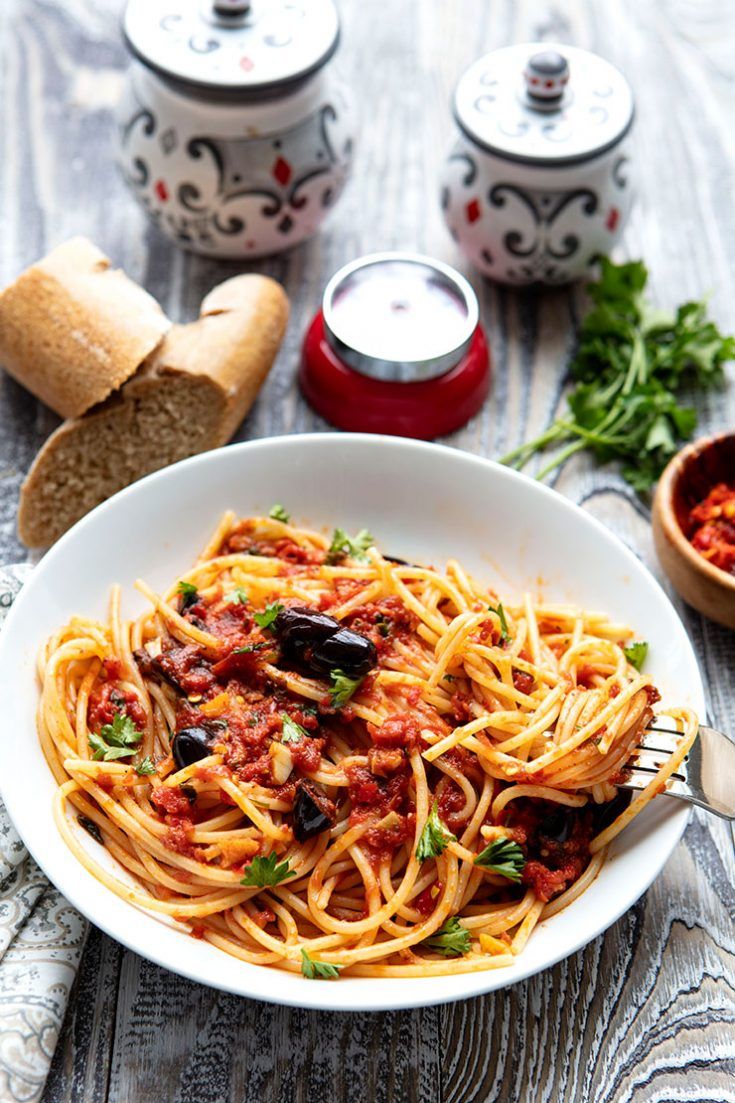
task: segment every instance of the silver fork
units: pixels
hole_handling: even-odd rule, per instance
[[[689,802],[732,822],[735,821],[735,739],[715,729],[700,724],[698,736],[682,766],[668,781],[665,795]],[[673,746],[654,746],[652,742],[662,743],[661,734],[676,738],[676,733],[670,729],[649,725],[646,731],[653,734],[650,742],[646,736],[636,750],[629,778],[619,788],[637,791],[644,789],[672,752]]]

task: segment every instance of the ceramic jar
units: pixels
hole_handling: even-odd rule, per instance
[[[475,62],[459,80],[454,99],[454,112],[460,134],[444,166],[442,184],[442,208],[449,231],[472,263],[488,277],[509,284],[561,284],[584,276],[598,255],[610,253],[622,233],[631,205],[626,138],[633,120],[633,97],[627,81],[615,67],[596,55],[577,48],[534,43],[500,49]]]
[[[339,38],[338,15],[331,0],[129,0],[124,17],[125,38],[134,56],[118,113],[120,162],[128,186],[158,228],[181,247],[207,255],[239,259],[280,252],[316,233],[342,190],[350,168],[353,139],[353,114],[347,90],[335,74],[332,59]]]

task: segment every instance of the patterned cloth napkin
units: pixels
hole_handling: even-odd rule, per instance
[[[87,923],[50,884],[29,854],[10,821],[0,800],[0,1100],[4,1103],[35,1103],[42,1094],[86,936]],[[31,568],[26,564],[0,568],[0,625],[5,617]]]

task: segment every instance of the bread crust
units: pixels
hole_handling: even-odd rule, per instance
[[[78,237],[64,243],[22,273],[14,283],[0,293],[0,363],[19,382],[64,418],[78,416],[95,406],[130,378],[159,344],[171,324],[155,299],[120,270],[112,269],[110,260],[86,238]]]
[[[18,515],[18,529],[21,540],[29,547],[42,547],[52,543],[90,509],[140,477],[187,456],[222,445],[229,440],[251,406],[275,358],[287,324],[289,308],[286,294],[277,282],[257,274],[234,277],[213,289],[202,302],[200,318],[190,324],[173,326],[139,371],[108,399],[83,416],[65,421],[46,441],[37,456],[22,487]]]

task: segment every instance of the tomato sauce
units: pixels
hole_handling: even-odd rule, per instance
[[[145,725],[146,717],[145,712],[136,695],[132,691],[120,689],[114,682],[110,681],[104,683],[89,696],[88,724],[91,731],[98,732],[103,725],[111,724],[117,714],[128,715],[137,729],[142,729]]]
[[[510,802],[504,817],[504,824],[512,830],[514,839],[524,850],[526,862],[522,875],[522,883],[534,890],[541,900],[546,902],[567,888],[577,880],[589,863],[590,857],[589,845],[595,831],[592,810],[586,807],[578,809],[564,807],[553,802],[528,798]]]
[[[693,547],[706,559],[715,566],[728,573],[735,574],[735,488],[721,482],[713,487],[707,496],[690,511],[688,519],[688,538]]]
[[[375,745],[384,748],[396,748],[400,747],[411,749],[419,745],[421,741],[421,730],[418,722],[412,713],[397,713],[386,720],[379,727],[368,723],[368,730]]]

